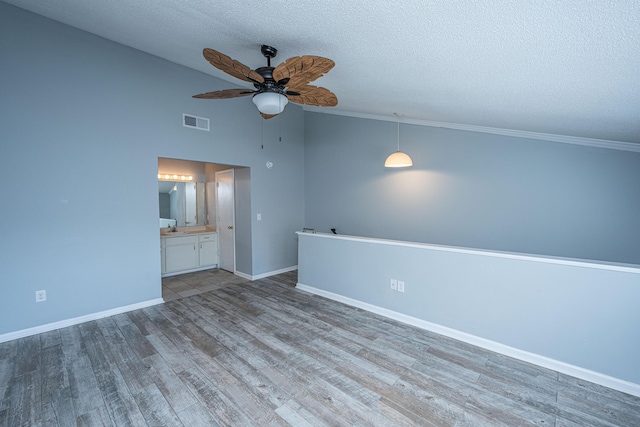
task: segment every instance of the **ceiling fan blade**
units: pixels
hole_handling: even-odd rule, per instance
[[[270,114],[260,113],[263,118],[265,119],[269,119],[274,117],[278,115],[276,114]]]
[[[328,107],[336,106],[338,102],[336,95],[326,88],[306,85],[308,86],[296,87],[295,91],[299,94],[297,95],[287,93],[288,100],[295,103],[315,106]]]
[[[273,78],[277,83],[284,79],[291,79],[284,85],[294,88],[299,88],[304,86],[322,76],[332,69],[335,64],[333,60],[317,56],[302,56],[290,58],[277,66],[273,71]]]
[[[256,92],[251,90],[245,89],[225,89],[227,90],[214,91],[196,95],[193,96],[193,98],[209,99],[225,99],[239,97],[247,96]]]
[[[245,81],[263,83],[264,79],[261,75],[251,69],[247,66],[213,49],[205,48],[203,51],[203,55],[208,62],[215,67],[234,77]]]

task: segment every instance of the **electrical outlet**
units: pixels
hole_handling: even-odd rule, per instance
[[[46,301],[46,290],[38,290],[40,291],[36,291],[36,302],[41,302]]]
[[[405,282],[403,281],[398,281],[397,284],[397,290],[400,292],[404,292],[405,290]]]
[[[397,290],[397,287],[398,283],[396,279],[390,279],[390,289],[393,290]]]
[[[257,220],[260,221],[262,220],[262,216],[261,213],[258,213],[257,216]]]

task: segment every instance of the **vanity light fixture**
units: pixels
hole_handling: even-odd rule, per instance
[[[399,126],[400,124],[398,120],[397,125],[397,151],[391,154],[386,158],[384,166],[388,168],[398,168],[409,167],[413,165],[412,160],[409,155],[405,153],[400,151],[399,144]],[[399,117],[398,113],[394,114]]]
[[[189,175],[166,174],[164,174],[158,173],[158,180],[165,181],[192,181],[193,177]]]

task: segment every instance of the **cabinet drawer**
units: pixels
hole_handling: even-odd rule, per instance
[[[196,236],[184,236],[182,237],[171,237],[165,238],[165,246],[185,245],[186,244],[196,244],[198,240]]]
[[[216,234],[203,234],[198,236],[200,242],[207,241],[215,240],[216,236]]]

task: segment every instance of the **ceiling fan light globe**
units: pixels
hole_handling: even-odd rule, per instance
[[[390,168],[396,168],[409,167],[413,165],[412,159],[405,153],[400,151],[396,151],[388,156],[385,161],[384,166]]]
[[[285,95],[275,92],[262,92],[253,96],[253,102],[261,113],[272,115],[281,113],[284,109],[288,101],[287,97]]]

